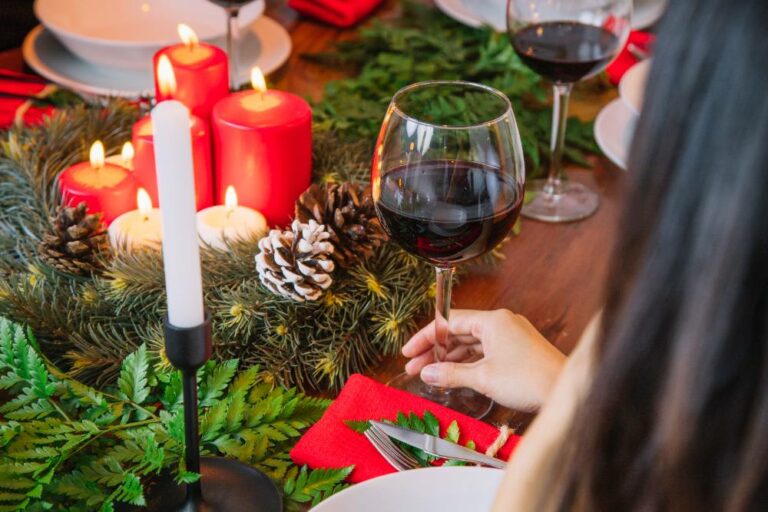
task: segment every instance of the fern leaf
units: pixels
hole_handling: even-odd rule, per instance
[[[216,400],[220,398],[236,372],[238,364],[238,360],[234,359],[217,364],[213,369],[206,377],[205,381],[200,390],[200,406],[205,407],[212,406]]]
[[[143,404],[149,395],[147,376],[149,369],[149,363],[147,355],[146,345],[142,344],[137,350],[126,357],[123,363],[121,371],[118,380],[118,385],[121,397],[137,404]]]
[[[300,503],[315,502],[315,500],[319,501],[331,495],[337,487],[347,478],[354,468],[354,466],[338,469],[324,469],[322,468],[314,469],[310,473],[305,465],[298,473],[295,478],[288,479],[284,484],[283,489],[286,496]]]

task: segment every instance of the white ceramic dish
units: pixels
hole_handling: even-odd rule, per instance
[[[159,48],[178,42],[177,25],[182,22],[193,28],[201,40],[211,41],[224,36],[226,27],[226,15],[223,9],[206,0],[36,0],[34,6],[37,17],[72,53],[84,60],[92,63],[124,68],[141,69]],[[242,28],[246,28],[262,14],[265,5],[263,0],[258,0],[242,7],[239,19]]]
[[[502,32],[506,31],[506,0],[435,0],[436,6],[447,15],[468,26],[477,27],[484,25],[490,25],[497,31]],[[666,6],[666,0],[636,0],[632,17],[632,29],[639,29],[646,28],[656,23],[660,18]]]
[[[621,169],[627,170],[628,157],[636,124],[638,118],[625,104],[621,99],[616,99],[602,109],[595,120],[594,131],[596,142],[608,159]]]
[[[619,84],[619,93],[621,98],[635,115],[639,115],[642,109],[643,101],[647,79],[651,68],[652,63],[652,59],[647,59],[631,67],[623,76]]]
[[[38,26],[29,33],[25,40],[22,49],[25,60],[36,72],[53,82],[86,95],[133,97],[154,95],[154,89],[151,59],[147,61],[142,69],[138,70],[92,64],[77,57],[70,52],[43,26]],[[242,36],[238,50],[238,77],[241,82],[248,82],[251,67],[257,65],[267,74],[275,70],[287,60],[291,51],[291,37],[280,24],[264,15],[256,20]]]
[[[311,512],[420,512],[429,511],[452,512],[484,512],[490,510],[498,487],[504,474],[503,470],[474,467],[451,467],[447,468],[427,468],[400,472],[373,479],[353,486],[319,504]]]

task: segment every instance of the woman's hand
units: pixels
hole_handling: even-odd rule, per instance
[[[535,411],[545,402],[567,358],[545,339],[526,318],[506,310],[487,311],[453,310],[449,320],[449,329],[455,345],[447,357],[447,362],[435,363],[433,352],[435,336],[434,321],[415,334],[402,350],[403,354],[411,359],[406,366],[406,372],[411,375],[421,374],[422,380],[429,384],[442,387],[468,387],[478,391],[507,407],[523,411]],[[474,362],[459,362],[469,360]]]

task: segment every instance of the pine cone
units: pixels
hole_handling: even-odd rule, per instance
[[[332,283],[331,273],[334,269],[334,263],[330,258],[334,251],[334,247],[328,240],[330,236],[325,227],[311,220],[306,225],[295,220],[288,231],[273,230],[259,241],[260,253],[255,256],[257,271],[262,283],[273,293],[301,302],[317,300]]]
[[[86,202],[82,202],[76,207],[60,206],[54,216],[50,218],[51,230],[44,236],[38,247],[40,257],[51,266],[66,273],[83,276],[92,274],[103,269],[103,264],[99,257],[100,253],[108,249],[109,243],[106,228],[101,219],[101,213],[87,214]]]
[[[336,248],[332,258],[342,267],[347,268],[359,260],[372,256],[374,252],[386,239],[386,235],[377,217],[369,187],[354,183],[313,185],[302,194],[295,206],[295,218],[301,222],[307,222],[311,219],[326,226],[331,236],[330,239]]]

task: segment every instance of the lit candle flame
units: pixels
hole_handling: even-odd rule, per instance
[[[267,88],[264,75],[260,68],[257,66],[251,69],[251,82],[253,89],[259,92],[263,93],[267,91]]]
[[[158,84],[161,95],[166,96],[171,96],[175,94],[177,85],[176,84],[175,74],[169,58],[165,55],[161,55],[158,60],[157,69],[157,74]]]
[[[147,192],[144,188],[139,188],[137,194],[137,203],[138,209],[144,221],[147,221],[151,212],[153,206],[152,203],[151,198]]]
[[[199,43],[199,39],[193,29],[185,24],[181,23],[177,25],[177,31],[180,38],[183,43],[190,49],[197,47]]]
[[[105,162],[105,150],[102,142],[97,140],[92,145],[90,149],[90,153],[89,158],[91,166],[96,169],[99,169],[103,167]]]
[[[132,143],[129,141],[124,143],[122,147],[121,153],[121,157],[123,164],[127,166],[131,164],[133,160],[135,153]]]
[[[238,200],[235,188],[231,185],[226,189],[225,198],[225,210],[228,216],[237,208],[238,204]]]

